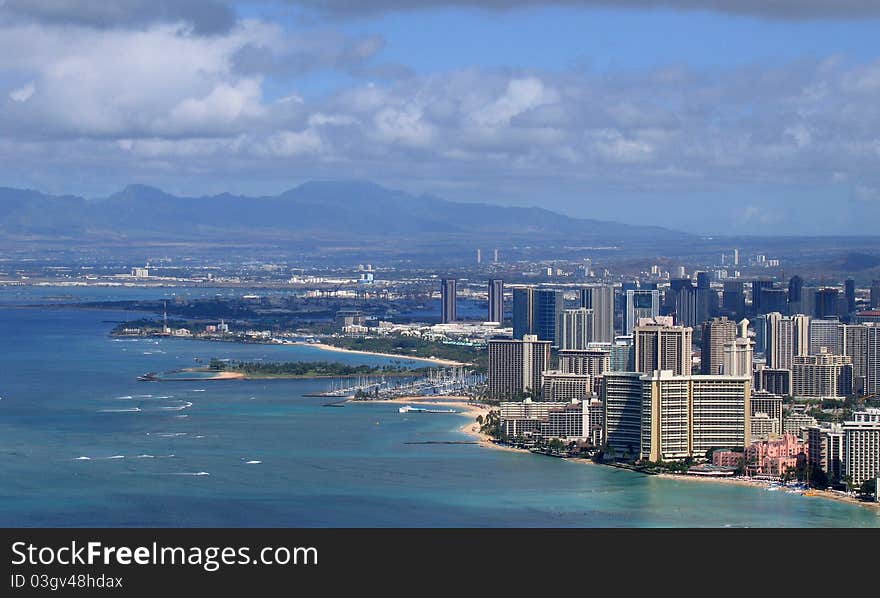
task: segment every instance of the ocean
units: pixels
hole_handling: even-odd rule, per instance
[[[633,527],[880,527],[880,511],[835,501],[740,486],[661,479],[606,467],[466,445],[412,444],[408,442],[469,440],[458,428],[467,421],[459,414],[400,414],[392,404],[348,404],[341,408],[324,407],[325,399],[304,396],[330,387],[330,380],[139,382],[135,377],[147,371],[162,371],[197,365],[196,359],[334,360],[352,364],[381,364],[393,361],[382,357],[328,352],[305,346],[249,345],[179,339],[112,339],[107,334],[114,324],[141,314],[59,307],[19,308],[20,304],[97,299],[128,299],[171,296],[172,289],[89,289],[0,287],[0,526],[13,527]]]

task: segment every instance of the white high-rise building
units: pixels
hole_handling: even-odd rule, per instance
[[[581,308],[563,310],[562,316],[560,349],[567,350],[579,350],[586,349],[593,335],[593,309]]]
[[[640,321],[633,331],[635,352],[635,370],[644,373],[651,373],[657,370],[671,370],[677,375],[690,375],[692,367],[692,331],[691,327],[675,326],[671,325],[670,318],[657,317]]]
[[[823,347],[827,353],[841,355],[839,351],[841,342],[840,337],[840,331],[841,323],[836,319],[812,319],[809,325],[809,355],[818,355]]]
[[[776,369],[791,369],[795,355],[809,355],[809,329],[810,317],[805,315],[785,316],[778,312],[772,312],[766,315],[766,347],[765,354],[768,367]]]
[[[852,394],[853,369],[851,359],[847,356],[839,356],[828,353],[823,345],[818,355],[804,355],[794,357],[794,363],[792,367],[792,393],[794,397],[815,398],[842,399]]]
[[[660,302],[659,291],[655,289],[641,289],[633,290],[631,289],[626,291],[625,315],[624,330],[626,334],[631,334],[640,319],[647,318],[654,318],[660,315]]]
[[[844,455],[845,475],[851,477],[853,485],[857,488],[866,480],[880,476],[880,409],[868,409],[864,411],[854,413],[852,421],[844,422],[843,426],[844,440]]]
[[[754,343],[749,337],[748,332],[749,321],[744,319],[738,323],[737,337],[724,345],[722,366],[720,374],[737,377],[752,376],[753,349]]]
[[[610,343],[614,341],[614,300],[615,288],[610,285],[595,285],[581,288],[581,297],[580,306],[592,310],[592,335],[590,340],[593,342]]]

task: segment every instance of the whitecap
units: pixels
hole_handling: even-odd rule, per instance
[[[115,413],[136,412],[140,412],[141,410],[138,406],[133,408],[121,409],[104,409],[97,411],[103,413]]]
[[[193,389],[192,392],[205,392],[205,389]]]
[[[77,457],[73,460],[91,460],[91,458],[87,456],[80,456],[78,457]]]
[[[181,414],[183,415],[179,415],[173,416],[176,418],[187,418],[190,416],[186,414]]]
[[[123,455],[115,455],[113,456],[105,457],[104,459],[110,460],[123,459],[126,457]]]
[[[245,464],[260,464],[263,462],[259,460],[250,460],[245,462],[247,463]]]
[[[209,472],[201,471],[199,472],[176,472],[168,474],[170,475],[193,476],[209,476],[210,474]]]
[[[133,399],[133,396],[129,395],[126,395],[122,396],[116,397],[116,399],[121,400],[129,400]]]
[[[144,454],[140,455],[137,455],[135,458],[141,459],[146,458],[156,458],[152,455],[148,454]]]

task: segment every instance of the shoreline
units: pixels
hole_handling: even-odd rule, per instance
[[[369,355],[384,357],[421,361],[438,365],[453,366],[463,366],[468,364],[460,362],[438,358],[433,358],[419,357],[407,355],[401,355],[389,353],[374,352],[343,348],[323,343],[310,343],[302,341],[297,341],[291,344],[314,347],[327,351],[356,354]]]

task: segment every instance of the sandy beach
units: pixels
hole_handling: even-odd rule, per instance
[[[519,452],[529,452],[523,450],[494,443],[489,435],[482,433],[479,425],[476,421],[477,416],[488,414],[492,407],[483,403],[474,402],[467,396],[436,396],[432,397],[422,396],[414,397],[401,397],[390,399],[371,400],[366,402],[427,405],[460,409],[459,415],[466,417],[469,421],[460,427],[460,431],[474,438],[479,446],[492,449]],[[359,402],[353,400],[349,402]]]
[[[307,346],[315,347],[323,350],[336,352],[369,355],[400,359],[422,361],[432,363],[437,365],[452,366],[459,366],[467,364],[455,361],[436,358],[428,358],[387,353],[363,351],[338,347],[322,343],[317,343],[297,342],[296,344]]]
[[[691,475],[669,474],[657,474],[657,477],[679,481],[690,481],[729,484],[753,487],[765,489],[778,482],[763,480],[756,480],[733,477],[707,477]],[[880,509],[880,503],[860,501],[855,497],[828,490],[823,490],[811,489],[802,493],[802,496],[809,498],[817,498],[830,499],[857,505]],[[781,489],[778,491],[785,491]]]

